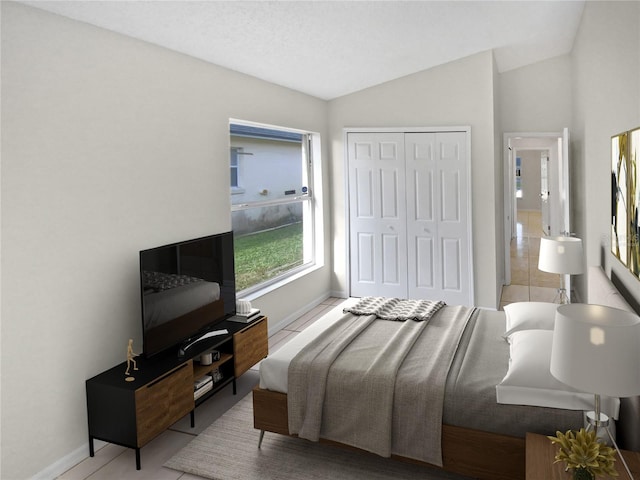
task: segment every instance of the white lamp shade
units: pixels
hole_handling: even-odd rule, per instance
[[[553,376],[562,382],[578,390],[589,393],[618,397],[627,397],[640,394],[640,317],[630,312],[600,305],[578,304],[571,304],[558,307],[555,319],[550,369]]]
[[[539,259],[538,268],[543,271],[551,273],[562,274],[581,274],[584,270],[583,253],[582,240],[575,237],[559,236],[557,237],[542,237],[540,244]]]

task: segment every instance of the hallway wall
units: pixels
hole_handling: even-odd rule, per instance
[[[541,175],[540,160],[542,151],[538,150],[517,150],[517,157],[521,157],[521,174],[523,197],[517,199],[517,210],[526,210],[541,211],[541,199],[540,195],[541,189]]]
[[[640,282],[610,253],[611,203],[608,184],[610,176],[610,142],[611,136],[640,126],[640,31],[640,2],[612,2],[590,1],[585,4],[583,16],[572,54],[574,86],[572,148],[575,173],[572,177],[572,203],[574,207],[575,232],[583,238],[587,265],[603,265],[606,272],[618,281],[617,286],[628,292],[627,300],[635,307],[640,307]],[[582,291],[586,291],[586,278],[578,279]],[[606,177],[607,188],[601,187]]]

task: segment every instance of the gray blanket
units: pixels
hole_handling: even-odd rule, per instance
[[[442,466],[441,444],[440,446],[444,389],[448,371],[463,331],[474,310],[466,307],[444,307],[428,322],[393,322],[377,320],[375,316],[355,316],[348,314],[302,350],[292,361],[289,368],[288,392],[289,432],[316,442],[320,437],[353,446],[384,456],[395,454]]]

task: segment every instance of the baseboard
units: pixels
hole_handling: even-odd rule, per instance
[[[287,326],[292,323],[300,317],[308,312],[320,304],[332,295],[328,293],[322,295],[308,304],[294,312],[290,314],[286,317],[282,319],[278,322],[273,324],[269,320],[269,324],[268,335],[270,336],[285,328]]]
[[[346,299],[350,297],[349,296],[348,292],[344,291],[331,291],[330,296],[333,297],[342,298]]]
[[[48,480],[58,477],[75,466],[79,463],[88,458],[89,446],[87,442],[72,452],[61,458],[38,473],[31,477],[31,480]],[[98,440],[94,440],[94,447],[96,452],[97,451],[108,444],[106,442]]]

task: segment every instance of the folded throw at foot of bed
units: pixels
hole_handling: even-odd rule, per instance
[[[386,320],[403,321],[409,320],[420,321],[427,321],[439,310],[446,304],[441,301],[407,299],[383,297],[363,297],[358,303],[351,307],[343,309],[344,313],[351,313],[355,315],[374,315],[378,318]]]

